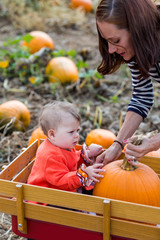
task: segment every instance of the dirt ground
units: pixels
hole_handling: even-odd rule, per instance
[[[13,99],[17,99],[25,103],[29,108],[31,115],[31,123],[25,132],[14,132],[9,135],[4,135],[3,131],[0,134],[0,168],[9,163],[20,153],[23,147],[27,147],[29,138],[32,132],[38,125],[38,117],[39,111],[44,104],[54,99],[61,100],[67,100],[75,103],[80,111],[82,118],[80,136],[81,134],[80,143],[84,142],[87,134],[90,130],[98,126],[94,124],[96,112],[96,108],[100,107],[103,116],[101,128],[107,129],[117,134],[120,125],[122,124],[132,92],[131,91],[131,79],[127,67],[123,67],[111,76],[106,76],[102,79],[98,81],[93,80],[88,84],[81,88],[77,86],[60,86],[54,96],[50,91],[49,84],[46,82],[41,85],[36,87],[29,85],[21,86],[19,79],[12,79],[12,81],[0,81],[0,103]],[[98,49],[98,42],[94,15],[93,13],[87,16],[86,22],[82,27],[70,26],[57,26],[54,30],[50,29],[49,34],[53,39],[57,50],[62,49],[75,49],[82,55],[85,51],[86,55],[86,61],[91,69],[96,69],[101,59]],[[151,113],[147,119],[142,123],[137,133],[143,133],[160,128],[160,116],[159,112],[160,102],[158,99],[160,95],[160,91],[159,86],[155,84],[155,103]],[[1,18],[0,23],[0,44],[10,37],[13,38],[22,33],[22,30],[16,30],[8,19]],[[11,230],[10,219],[8,215],[0,213],[0,239],[4,240],[9,239],[25,239],[14,235]],[[12,91],[13,88],[19,89],[22,91]]]

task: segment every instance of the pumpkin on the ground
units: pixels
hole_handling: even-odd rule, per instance
[[[34,141],[38,139],[38,143],[40,140],[41,139],[46,139],[47,137],[44,133],[42,129],[40,128],[42,127],[39,127],[37,128],[33,131],[31,136],[29,140],[29,145],[31,145]]]
[[[84,11],[89,12],[91,12],[93,9],[93,5],[92,0],[71,0],[71,2],[70,6],[73,8],[80,8],[81,7]]]
[[[27,106],[23,103],[17,100],[12,100],[2,103],[0,106],[0,127],[2,128],[7,127],[9,131],[17,130],[21,131],[26,129],[25,128],[29,125],[30,121],[30,112]],[[8,126],[5,125],[9,124],[8,125]]]
[[[29,43],[25,41],[22,42],[22,46],[24,46],[28,48],[30,53],[32,54],[40,50],[41,48],[46,47],[51,49],[52,51],[54,48],[54,43],[52,39],[47,33],[40,31],[33,31],[29,33],[32,37],[33,37],[35,38],[31,39]]]
[[[92,143],[98,144],[102,146],[105,149],[111,146],[116,138],[115,134],[108,130],[104,129],[95,129],[91,130],[87,135],[86,140],[87,147],[88,146]]]
[[[46,75],[48,78],[49,82],[53,83],[58,82],[63,83],[61,84],[77,82],[78,80],[78,70],[74,62],[70,59],[66,57],[56,57],[52,59],[51,59],[47,65],[46,68]]]

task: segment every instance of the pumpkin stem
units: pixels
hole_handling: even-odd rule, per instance
[[[120,167],[122,167],[120,168],[126,171],[134,171],[137,167],[138,166],[134,166],[129,163],[126,157],[124,157],[123,163],[122,163]]]
[[[129,171],[134,171],[137,167],[138,166],[134,166],[129,163],[126,157],[125,156],[123,162],[120,167],[124,170]],[[133,141],[132,144],[137,145],[141,145],[143,140],[143,135],[141,135],[137,136]],[[148,137],[150,138],[157,134],[157,131],[154,131],[149,133],[148,132],[147,137]]]

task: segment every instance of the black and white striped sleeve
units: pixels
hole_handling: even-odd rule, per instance
[[[152,106],[154,101],[153,92],[153,86],[151,78],[152,77],[148,77],[147,79],[142,78],[140,72],[138,69],[134,68],[135,62],[130,62],[128,65],[130,69],[132,77],[132,88],[133,92],[132,97],[128,106],[128,111],[136,112],[138,114],[145,118],[147,117],[148,113]]]

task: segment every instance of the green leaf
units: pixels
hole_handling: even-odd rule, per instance
[[[88,67],[88,63],[85,62],[81,60],[79,60],[76,64],[77,68],[80,70],[82,68],[87,68]]]
[[[52,52],[53,56],[57,57],[60,56],[65,56],[66,52],[64,49],[60,49],[62,50],[56,50]]]
[[[105,102],[109,102],[110,101],[106,98],[98,94],[96,96],[101,100]]]
[[[23,36],[22,35],[21,40],[27,41],[26,42],[28,43],[33,39],[35,38],[29,34],[27,34]]]
[[[77,51],[73,49],[69,51],[67,51],[67,55],[73,58],[77,55]]]
[[[41,84],[44,80],[44,78],[40,76],[36,77],[36,79],[34,85],[36,85],[36,86]]]
[[[110,101],[113,102],[118,102],[119,100],[117,96],[112,96]]]
[[[96,71],[95,70],[95,74],[94,74],[96,78],[101,79],[104,77],[99,73]]]

